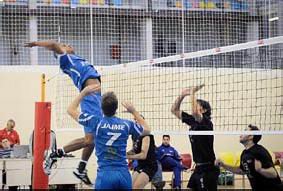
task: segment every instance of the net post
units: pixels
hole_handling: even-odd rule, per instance
[[[48,176],[44,173],[43,168],[43,164],[44,158],[49,148],[50,142],[51,117],[51,103],[49,102],[45,102],[45,87],[46,83],[45,74],[41,74],[41,102],[36,102],[35,105],[35,116],[33,140],[33,150],[34,155],[33,170],[32,181],[33,189],[48,189]]]
[[[44,72],[41,76],[41,102],[45,102],[46,88],[46,82],[45,75]]]
[[[36,102],[35,105],[35,124],[33,138],[34,143],[33,146],[34,155],[33,166],[33,170],[32,181],[33,189],[47,189],[48,187],[48,176],[44,173],[43,168],[43,163],[46,152],[48,150],[50,143],[50,135],[51,113],[51,103],[49,102]]]

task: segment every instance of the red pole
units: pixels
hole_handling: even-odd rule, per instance
[[[35,107],[35,119],[34,140],[34,146],[33,150],[34,155],[33,168],[33,179],[32,181],[33,189],[47,189],[48,187],[48,176],[44,173],[43,168],[44,154],[45,150],[48,150],[50,143],[50,132],[51,110],[51,103],[49,102],[36,102]]]

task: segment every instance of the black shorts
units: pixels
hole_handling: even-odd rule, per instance
[[[133,170],[139,173],[143,172],[148,175],[149,179],[149,181],[151,181],[158,169],[157,162],[153,163],[152,163],[145,165],[139,165]]]
[[[192,188],[195,191],[208,191],[206,190],[212,191],[216,191],[217,189],[218,175],[219,177],[220,172],[219,167],[217,167],[213,165],[206,165],[202,166],[197,166],[192,174],[188,183],[188,188]]]

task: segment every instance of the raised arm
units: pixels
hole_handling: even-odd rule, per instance
[[[171,108],[171,110],[172,114],[176,116],[179,119],[181,119],[181,115],[180,106],[182,102],[185,97],[191,94],[191,89],[184,89],[181,94],[181,95],[178,96]]]
[[[150,134],[151,129],[148,125],[147,123],[135,108],[131,102],[125,101],[126,102],[122,102],[122,105],[126,108],[128,112],[132,114],[135,119],[136,119],[137,123],[143,126],[143,133],[141,134],[145,135]]]
[[[55,41],[37,41],[33,42],[30,42],[25,44],[24,46],[27,47],[34,47],[38,46],[39,47],[43,47],[47,49],[56,53],[57,54],[62,54],[67,52],[67,47],[63,44],[59,43]]]
[[[197,105],[197,100],[195,94],[198,91],[205,86],[204,85],[203,83],[202,85],[194,87],[195,88],[192,88],[191,100],[191,104],[192,114],[194,117],[196,121],[201,121],[203,117],[202,113],[201,112],[198,103]]]
[[[84,88],[80,93],[72,102],[69,106],[67,110],[67,112],[74,120],[78,121],[80,113],[79,109],[78,108],[80,103],[83,98],[84,97],[89,94],[93,92],[98,92],[102,89],[100,89],[100,85],[94,84],[92,85],[90,85]]]
[[[148,136],[144,137],[142,141],[142,145],[141,152],[136,154],[131,155],[130,153],[127,153],[127,158],[129,159],[136,160],[134,159],[138,160],[142,160],[146,159],[149,148],[150,142],[150,138],[151,137]]]

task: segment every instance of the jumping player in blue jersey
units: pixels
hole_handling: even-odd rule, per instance
[[[83,126],[93,127],[94,138],[96,147],[97,164],[98,163],[97,175],[94,188],[97,189],[132,189],[132,183],[130,174],[128,168],[126,157],[126,152],[127,142],[129,135],[136,136],[146,135],[150,133],[150,129],[145,121],[130,102],[123,102],[122,104],[127,110],[127,111],[133,115],[137,122],[138,123],[114,116],[118,107],[118,100],[116,96],[113,92],[107,92],[102,97],[102,109],[104,117],[84,112],[79,112],[78,108],[81,101],[90,93],[100,91],[100,87],[97,85],[90,85],[83,89],[70,105],[68,109],[68,114]]]
[[[93,66],[84,59],[76,55],[72,46],[65,44],[59,43],[52,41],[40,41],[38,42],[31,42],[24,45],[27,47],[36,47],[34,46],[43,47],[54,52],[55,56],[59,61],[60,65],[60,69],[71,78],[74,84],[80,92],[85,87],[89,85],[95,85],[100,88],[101,84],[100,75]],[[51,154],[46,157],[44,164],[44,172],[49,175],[51,172],[51,168],[57,158],[63,157],[67,153],[72,152],[83,148],[82,156],[78,168],[74,171],[74,175],[80,179],[87,184],[92,184],[87,175],[87,172],[85,168],[88,160],[92,153],[94,148],[93,131],[92,133],[93,128],[86,125],[84,126],[85,137],[74,140],[67,145],[62,148],[52,152]],[[82,112],[97,116],[102,117],[101,104],[101,92],[97,91],[84,97],[80,104]]]

